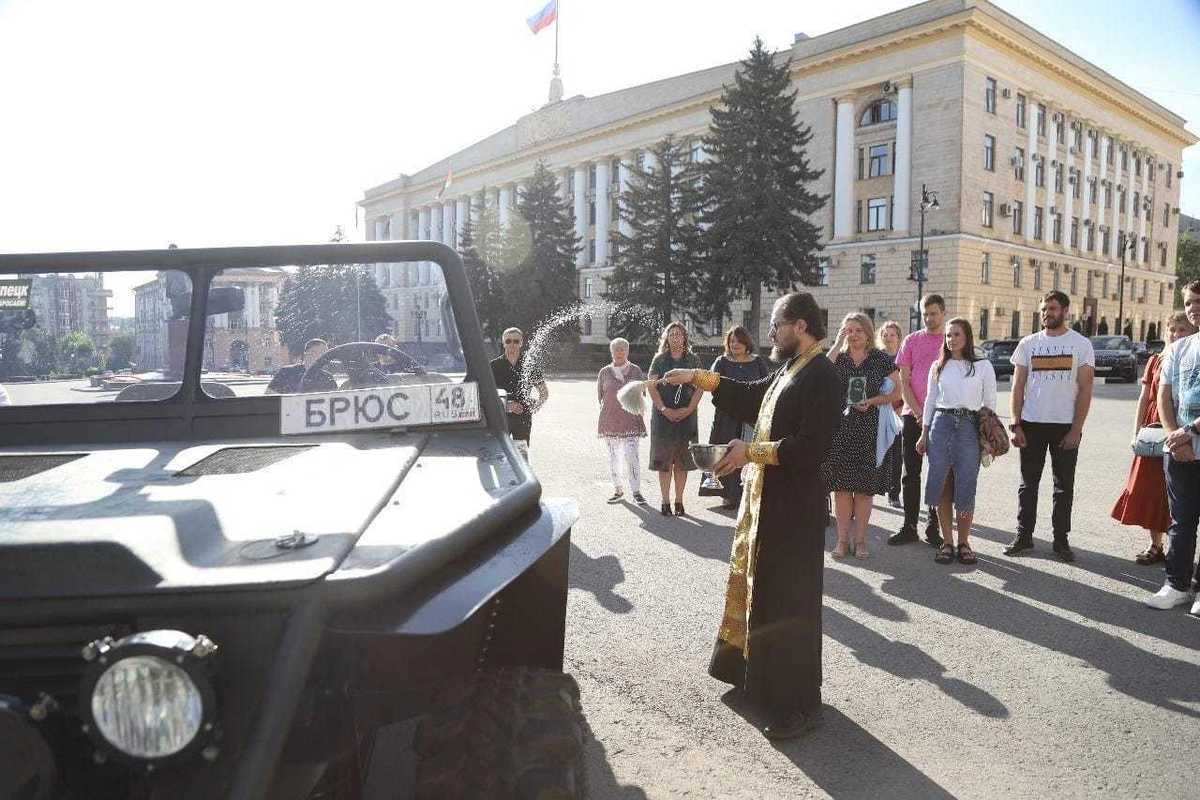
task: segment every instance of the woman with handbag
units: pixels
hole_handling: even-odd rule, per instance
[[[991,363],[987,359],[975,360],[973,334],[970,322],[961,318],[953,318],[947,324],[941,355],[930,371],[927,397],[924,407],[922,433],[916,444],[917,452],[928,456],[929,468],[925,497],[926,506],[938,506],[943,544],[934,558],[937,563],[948,564],[956,559],[967,566],[978,561],[969,543],[981,455],[992,451],[991,443],[981,447],[978,417],[981,409],[996,410],[996,379]],[[955,548],[953,532],[957,519],[958,543]]]
[[[711,369],[722,377],[749,383],[766,377],[770,369],[765,359],[755,353],[754,343],[746,329],[740,325],[735,325],[726,332],[724,353],[713,362]],[[719,409],[715,410],[709,438],[709,444],[726,444],[734,439],[751,440],[752,430],[748,433],[744,430],[750,426]],[[724,499],[721,508],[736,509],[740,503],[742,492],[741,472],[737,470],[721,479],[724,489],[720,491]],[[706,472],[702,481],[701,494],[705,494],[704,481],[712,477]]]
[[[895,360],[898,356],[904,335],[899,323],[894,320],[886,320],[879,329],[877,347],[888,354]],[[893,460],[891,480],[888,490],[889,505],[893,508],[902,509],[903,505],[901,499],[903,458],[898,458]],[[903,398],[892,404],[896,414],[900,414],[904,405]]]
[[[1150,565],[1166,560],[1163,545],[1164,532],[1171,526],[1162,456],[1146,456],[1134,455],[1125,486],[1111,512],[1111,516],[1124,525],[1140,527],[1149,531],[1151,541],[1148,548],[1134,557],[1137,564]],[[1135,415],[1134,439],[1136,443],[1140,429],[1159,423],[1157,404],[1161,355],[1156,353],[1148,360],[1141,381],[1141,391]],[[1177,312],[1168,319],[1167,345],[1196,332],[1184,312]]]

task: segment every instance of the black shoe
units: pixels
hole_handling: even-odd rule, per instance
[[[632,496],[635,502],[640,506],[645,506],[648,504],[644,496],[639,492],[634,492]]]
[[[924,540],[932,547],[936,549],[942,547],[943,541],[939,528],[935,525],[931,525],[926,528]]]
[[[1052,549],[1063,562],[1069,563],[1074,562],[1075,558],[1074,554],[1070,547],[1068,542],[1064,540],[1056,540],[1053,544]]]
[[[672,516],[671,506],[669,502],[663,502],[661,505],[661,511],[662,515],[667,516]]]
[[[674,514],[677,516],[685,516],[685,510],[682,502],[675,501],[674,506]]]
[[[819,717],[807,715],[801,712],[797,712],[793,714],[775,722],[763,729],[763,733],[768,739],[777,740],[796,738],[816,728],[819,722]]]
[[[890,545],[901,545],[918,541],[918,535],[915,526],[911,526],[906,524],[896,533],[889,536],[886,542]]]
[[[1016,555],[1025,550],[1031,550],[1035,547],[1032,538],[1028,537],[1017,536],[1004,550],[1004,554],[1011,556]]]

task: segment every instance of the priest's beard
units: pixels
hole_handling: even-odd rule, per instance
[[[774,362],[779,363],[788,361],[797,354],[799,347],[799,341],[794,341],[787,344],[776,344],[772,347],[771,358]]]

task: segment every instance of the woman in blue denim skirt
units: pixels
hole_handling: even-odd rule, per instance
[[[981,454],[978,429],[978,411],[985,406],[994,411],[996,406],[996,382],[993,368],[987,359],[975,360],[973,334],[970,323],[963,318],[953,318],[947,324],[941,355],[929,373],[928,394],[925,404],[922,433],[916,445],[917,452],[928,455],[929,467],[925,497],[926,506],[939,506],[939,521],[942,529],[943,545],[935,557],[936,562],[944,564],[957,560],[964,564],[975,564],[977,559],[969,543]],[[958,543],[955,548],[953,533],[953,521],[957,519]]]

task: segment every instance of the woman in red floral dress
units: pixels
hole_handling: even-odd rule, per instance
[[[1150,531],[1151,545],[1135,557],[1137,564],[1150,565],[1164,560],[1163,541],[1164,533],[1171,523],[1162,458],[1134,456],[1124,489],[1110,513],[1113,518],[1125,525],[1142,527]],[[1141,382],[1142,386],[1136,413],[1134,437],[1143,426],[1159,422],[1156,399],[1158,394],[1161,354],[1155,354],[1148,360]],[[1167,345],[1196,332],[1184,313],[1172,314],[1168,321]]]

